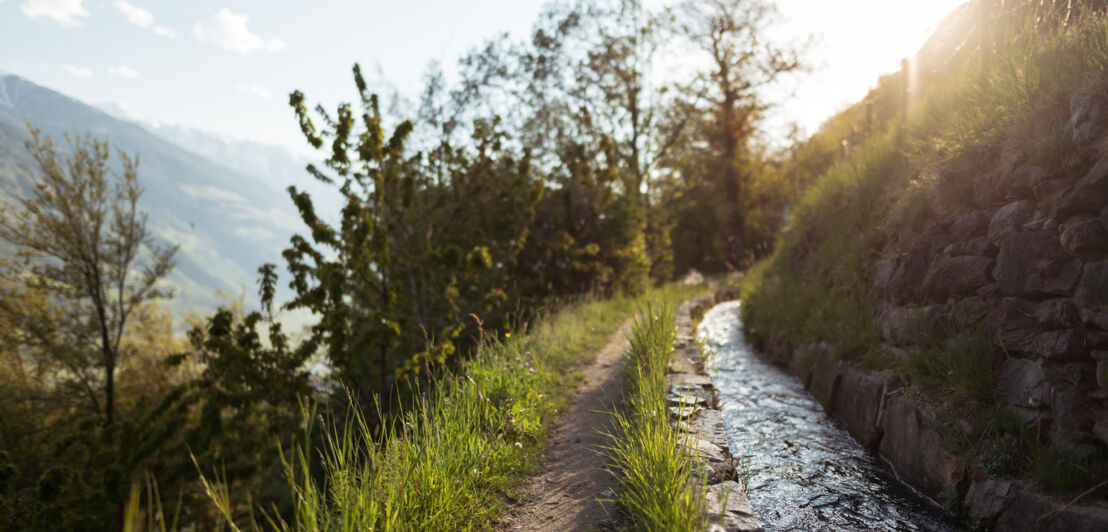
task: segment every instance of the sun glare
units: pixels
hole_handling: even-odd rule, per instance
[[[911,57],[927,39],[947,14],[965,0],[847,0],[836,2],[817,0],[782,0],[779,4],[783,20],[782,31],[796,39],[813,34],[818,41],[808,57],[816,69],[811,78],[801,81],[794,96],[782,110],[782,115],[770,119],[783,125],[794,122],[809,132],[814,131],[821,122],[845,106],[863,97],[881,75],[898,70],[902,59]]]

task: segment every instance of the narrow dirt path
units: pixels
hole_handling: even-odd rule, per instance
[[[614,502],[600,503],[598,499],[613,498],[610,491],[616,487],[616,479],[605,468],[608,460],[598,449],[611,443],[601,432],[612,432],[612,419],[608,413],[618,407],[622,397],[622,369],[631,325],[629,320],[613,335],[598,353],[595,361],[583,370],[584,380],[577,390],[571,406],[563,412],[548,433],[547,447],[537,474],[527,481],[522,499],[507,509],[498,522],[499,531],[585,531],[610,527],[614,519]]]

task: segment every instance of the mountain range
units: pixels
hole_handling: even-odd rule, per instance
[[[256,270],[264,262],[283,263],[280,254],[292,234],[305,229],[284,188],[291,184],[309,191],[324,204],[338,205],[322,186],[304,171],[307,160],[279,147],[224,138],[214,134],[178,126],[170,126],[134,119],[117,106],[93,106],[36,84],[24,78],[0,71],[0,205],[11,206],[14,199],[27,191],[31,177],[39,171],[23,146],[29,135],[27,124],[39,128],[64,149],[66,133],[108,140],[114,148],[139,157],[139,180],[145,191],[139,206],[149,214],[149,226],[158,238],[180,246],[176,267],[167,281],[175,288],[176,296],[168,305],[179,315],[191,313],[207,314],[245,289],[248,304],[255,302]]]

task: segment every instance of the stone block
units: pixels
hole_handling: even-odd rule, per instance
[[[1071,254],[1086,260],[1094,260],[1103,258],[1108,255],[1108,230],[1099,218],[1093,218],[1071,225],[1061,234],[1061,243],[1064,249]]]
[[[893,301],[902,301],[914,298],[926,275],[931,261],[931,252],[930,245],[922,243],[916,246],[909,252],[903,255],[900,260],[897,268],[889,282],[888,291],[893,297]]]
[[[713,389],[713,385],[711,377],[706,375],[691,373],[666,373],[667,384],[671,386],[678,385],[689,385],[698,386],[709,391]]]
[[[1036,349],[1037,348],[1036,337],[1041,331],[1037,328],[1030,329],[1010,329],[999,332],[994,339],[996,345],[1001,347],[1005,350],[1014,355],[1022,355],[1032,357],[1037,356]]]
[[[690,434],[690,443],[692,458],[697,461],[699,465],[695,478],[704,477],[710,485],[738,478],[732,454],[726,449],[696,434]]]
[[[959,240],[943,248],[943,253],[952,256],[960,256],[964,255],[986,257],[995,257],[999,249],[991,242],[987,239],[982,238],[973,240],[965,241]]]
[[[764,529],[756,516],[752,507],[741,485],[733,481],[726,481],[715,485],[708,486],[707,503],[705,509],[710,521],[713,525],[709,530],[723,530],[729,532],[759,532]]]
[[[1035,313],[1035,306],[1027,301],[1016,298],[1003,298],[998,302],[993,310],[987,315],[983,324],[987,332],[993,336],[1005,331],[1036,328],[1038,324],[1034,317]]]
[[[1080,262],[1065,252],[1060,243],[1058,235],[1052,231],[1035,231],[1013,235],[1001,245],[993,275],[997,280],[999,293],[1006,295],[1040,296],[1045,295],[1067,295],[1073,290],[1082,274]]]
[[[878,330],[885,341],[893,343],[902,343],[909,342],[918,336],[919,319],[917,310],[912,308],[895,306],[887,303],[880,306],[876,318]]]
[[[1002,399],[1010,405],[1015,407],[1035,409],[1041,408],[1049,402],[1051,389],[1050,385],[1047,381],[1041,362],[1018,358],[1008,358],[1002,363],[997,375],[997,390]]]
[[[1104,331],[1108,331],[1108,310],[1078,309],[1081,315],[1082,321],[1086,326]]]
[[[1070,359],[1083,357],[1087,352],[1085,341],[1085,332],[1081,329],[1063,329],[1065,330],[1047,331],[1036,334],[1033,340],[1033,350],[1035,354],[1050,359]]]
[[[1063,179],[1053,179],[1041,181],[1033,186],[1033,194],[1039,206],[1053,213],[1055,203],[1067,193],[1072,185],[1072,181]]]
[[[1106,98],[1103,91],[1077,93],[1070,97],[1069,106],[1070,115],[1063,127],[1063,135],[1076,144],[1084,144],[1100,138],[1108,121],[1104,115],[1108,110],[1105,106]]]
[[[896,273],[902,259],[900,255],[883,257],[877,264],[876,273],[874,280],[874,288],[879,291],[883,292],[890,288],[895,273]]]
[[[668,405],[698,405],[708,407],[712,401],[711,394],[706,390],[700,386],[688,383],[682,383],[669,386],[666,400]]]
[[[1103,445],[1108,445],[1108,410],[1103,409],[1096,414],[1096,417],[1093,427],[1093,433],[1100,441]]]
[[[1035,166],[1026,166],[1020,168],[1013,172],[1011,179],[1011,187],[1008,195],[1008,199],[1023,199],[1032,196],[1032,187],[1047,177],[1047,173],[1044,168]]]
[[[880,455],[889,461],[900,478],[926,495],[935,498],[943,491],[953,491],[962,475],[961,469],[945,450],[942,435],[936,422],[928,410],[913,399],[901,393],[895,393],[888,396],[882,422],[883,436],[879,447]]]
[[[1108,332],[1096,331],[1086,331],[1086,346],[1092,350],[1101,350],[1108,349]]]
[[[688,423],[691,430],[696,433],[698,437],[709,441],[734,455],[738,454],[738,450],[732,449],[731,450],[721,412],[714,409],[704,409]]]
[[[990,299],[996,295],[997,291],[997,283],[993,282],[980,288],[980,289],[975,292],[976,296],[986,299]]]
[[[1057,299],[1052,299],[1041,302],[1035,307],[1035,317],[1039,324],[1045,328],[1062,328],[1075,327],[1081,324],[1080,314],[1072,301],[1068,299],[1059,298]]]
[[[973,296],[956,301],[952,308],[953,319],[957,322],[962,323],[977,323],[983,319],[988,313],[990,308],[983,298],[978,296]]]
[[[842,365],[839,361],[832,360],[829,350],[817,353],[812,369],[812,375],[809,390],[821,403],[827,409],[829,414],[834,412],[835,397],[839,387],[839,378]]]
[[[987,232],[988,240],[998,242],[1011,235],[1022,230],[1022,226],[1030,220],[1036,210],[1031,202],[1021,200],[1007,204],[996,211],[991,218]]]
[[[987,479],[973,482],[967,492],[964,501],[967,518],[974,527],[988,528],[1005,509],[1015,494],[1012,482],[1008,480]]]
[[[953,220],[949,228],[949,232],[952,238],[958,241],[966,241],[983,236],[987,233],[990,217],[983,212],[979,211],[974,211],[959,216]]]
[[[1061,196],[1051,207],[1051,217],[1057,220],[1064,220],[1076,215],[1096,214],[1108,197],[1108,193],[1097,191],[1087,191],[1076,189]]]
[[[1103,261],[1091,262],[1084,265],[1083,273],[1074,295],[1075,301],[1080,308],[1095,311],[1108,311],[1108,260]]]
[[[1052,217],[1060,221],[1065,220],[1074,215],[1097,215],[1108,202],[1108,158],[1097,163],[1086,175],[1079,180],[1073,190],[1063,196],[1054,203],[1051,212]]]
[[[1098,390],[1095,380],[1095,363],[1068,363],[1062,367],[1048,368],[1047,374],[1052,386],[1051,408],[1054,420],[1051,426],[1050,438],[1055,446],[1075,456],[1086,456],[1095,452],[1094,441],[1092,434],[1096,409],[1091,394]]]
[[[933,260],[923,282],[922,291],[932,301],[944,301],[950,297],[962,296],[972,294],[981,287],[992,282],[990,271],[994,263],[993,259],[981,256],[957,256],[953,257],[943,256]]]
[[[886,394],[892,386],[892,380],[887,374],[870,372],[845,364],[841,372],[839,389],[835,399],[834,410],[836,418],[842,421],[851,435],[867,449],[876,450],[881,438],[880,416]]]
[[[1094,191],[1108,193],[1108,159],[1102,159],[1097,163],[1076,183],[1075,191],[1090,193]],[[1094,213],[1099,211],[1104,206],[1103,202]]]
[[[1024,486],[1020,486],[1012,500],[998,519],[994,531],[1001,532],[1034,530],[1038,532],[1102,532],[1108,529],[1108,508],[1101,505],[1081,504],[1068,504],[1070,497],[1051,497],[1034,491]]]

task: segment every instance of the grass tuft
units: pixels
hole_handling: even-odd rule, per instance
[[[689,437],[670,424],[666,400],[666,371],[676,336],[673,307],[670,303],[646,303],[639,311],[633,325],[627,366],[629,385],[626,411],[615,413],[617,432],[611,436],[613,444],[608,448],[621,484],[617,499],[628,518],[629,528],[636,530],[664,530],[683,531],[703,530],[705,526],[704,507],[705,496],[695,475],[695,462],[691,454]]]

